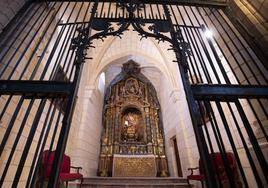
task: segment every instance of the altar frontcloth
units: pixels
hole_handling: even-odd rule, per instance
[[[115,154],[113,158],[113,177],[156,177],[156,173],[157,173],[155,157],[154,155],[123,155]]]

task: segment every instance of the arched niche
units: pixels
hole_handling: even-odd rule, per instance
[[[121,116],[121,121],[122,123],[120,127],[120,143],[137,143],[144,144],[145,138],[146,133],[145,132],[146,129],[144,120],[145,118],[145,114],[143,113],[138,109],[132,106],[128,106],[122,111]]]

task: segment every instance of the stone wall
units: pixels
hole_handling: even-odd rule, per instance
[[[261,50],[261,53],[257,53],[261,56],[265,56],[263,58],[267,60],[268,54],[267,50],[268,46],[268,14],[267,16],[268,0],[230,0],[230,7],[226,11],[228,16],[233,22],[239,30],[246,38],[248,42],[257,52]]]
[[[3,30],[8,24],[15,16],[23,6],[28,0],[0,0],[0,8],[1,6],[0,13],[0,34]]]

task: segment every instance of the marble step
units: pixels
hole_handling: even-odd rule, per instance
[[[140,177],[93,177],[89,178],[85,178],[84,181],[82,188],[110,188],[108,187],[115,188],[155,188],[153,187],[162,188],[189,188],[189,185],[187,184],[187,180],[183,178],[174,178],[170,177],[166,178],[160,178]]]

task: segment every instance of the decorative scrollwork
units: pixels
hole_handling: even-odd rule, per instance
[[[92,46],[90,46],[90,39],[88,37],[89,30],[89,26],[87,26],[83,25],[83,26],[77,28],[78,33],[77,37],[73,38],[71,42],[71,49],[76,51],[77,55],[76,57],[75,64],[80,64],[85,62],[85,59],[90,59],[86,57],[87,55],[87,49]]]
[[[169,24],[167,20],[155,20],[153,25],[150,25],[148,28],[149,30],[154,32],[157,35],[161,33],[168,33],[169,31]]]
[[[92,29],[99,32],[93,35],[87,41],[90,45],[94,39],[99,39],[103,41],[105,37],[112,36],[117,36],[121,38],[124,31],[128,30],[129,26],[131,26],[138,32],[141,37],[141,39],[150,37],[157,39],[158,43],[168,41],[171,45],[173,51],[177,54],[178,60],[188,71],[187,58],[192,55],[189,43],[185,42],[181,31],[179,27],[176,27],[174,30],[170,18],[170,12],[168,8],[164,7],[166,18],[164,19],[152,19],[152,22],[148,23],[143,19],[135,16],[135,11],[144,9],[144,3],[138,0],[120,0],[116,5],[120,7],[127,10],[129,14],[128,13],[128,18],[119,17],[116,22],[114,22],[106,18],[95,18],[91,25]],[[162,33],[168,33],[172,31],[172,39]]]
[[[123,21],[117,23],[117,27],[118,26],[120,27],[116,30],[112,24],[108,22],[104,21],[106,22],[104,22],[100,24],[94,25],[93,23],[93,29],[97,28],[100,32],[93,35],[88,39],[91,41],[95,39],[101,39],[102,41],[109,36],[116,36],[120,38],[124,31],[128,30],[130,23]]]
[[[167,41],[171,43],[172,43],[172,40],[168,37],[160,33],[162,32],[159,31],[155,29],[157,29],[156,26],[152,25],[151,25],[147,28],[151,31],[153,31],[153,33],[148,32],[143,29],[142,24],[140,24],[133,22],[132,25],[134,29],[138,32],[141,37],[141,39],[149,37],[155,38],[159,42],[163,42]]]

